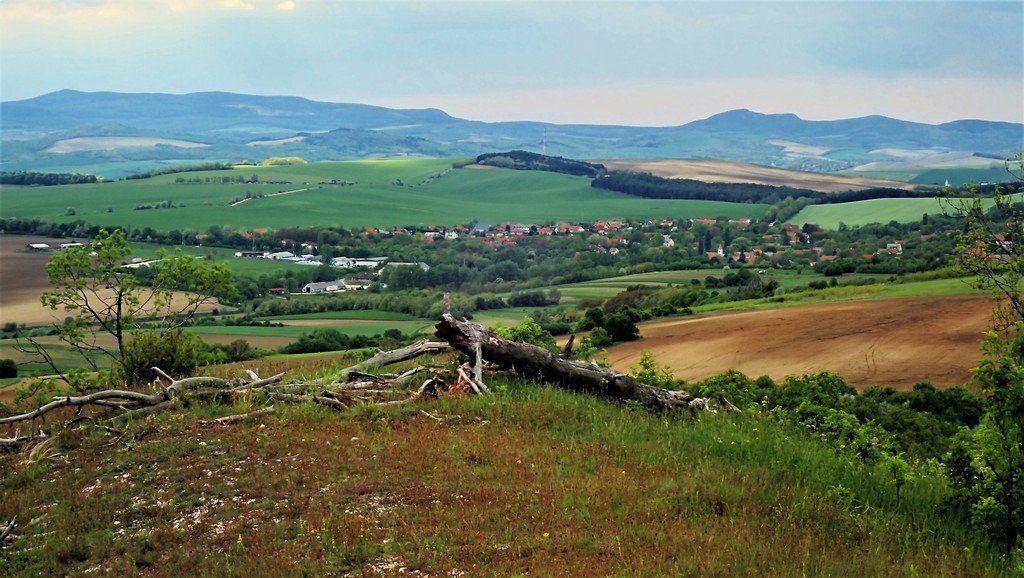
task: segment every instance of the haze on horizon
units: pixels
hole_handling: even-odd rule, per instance
[[[410,108],[439,108],[455,116],[486,121],[531,120],[564,123],[677,125],[739,107],[766,113],[790,112],[814,120],[880,115],[934,124],[964,118],[1024,122],[1024,3],[1018,1],[845,1],[803,2],[783,0],[731,2],[562,1],[379,2],[312,0],[0,0],[0,101],[19,100],[58,90],[180,93],[210,91],[299,96],[317,100]]]

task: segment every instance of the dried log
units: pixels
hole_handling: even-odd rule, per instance
[[[477,381],[477,379],[469,373],[470,369],[467,364],[464,364],[457,369],[458,379],[455,388],[460,388],[467,389],[478,395],[489,393],[488,388],[484,385],[482,381]]]
[[[443,342],[421,341],[411,345],[390,351],[381,351],[364,361],[341,370],[336,377],[336,381],[346,381],[349,374],[353,372],[364,372],[376,368],[416,358],[425,354],[442,352],[448,349],[449,345]]]
[[[231,388],[232,382],[221,378],[209,377],[191,377],[175,380],[159,368],[153,367],[154,371],[170,384],[165,386],[158,380],[161,390],[150,394],[126,390],[107,390],[79,396],[61,396],[48,403],[29,412],[0,418],[0,425],[13,424],[43,418],[50,412],[63,408],[74,407],[80,410],[85,406],[92,405],[130,410],[111,419],[119,421],[154,413],[175,406],[174,401],[182,392],[195,389],[210,388],[223,391]],[[283,373],[254,383],[269,384],[280,380]]]
[[[405,399],[392,401],[382,402],[377,405],[384,407],[406,405],[414,403],[428,397],[436,397],[442,392],[446,390],[446,385],[443,379],[438,376],[434,377],[425,381],[417,391]]]
[[[132,410],[109,419],[108,421],[113,424],[123,423],[134,419],[151,415],[176,408],[178,404],[178,399],[172,399],[157,404]]]
[[[267,396],[272,399],[290,402],[309,403],[313,403],[333,408],[333,409],[342,410],[346,409],[348,406],[336,398],[323,395],[302,395],[268,392]]]
[[[2,546],[8,539],[12,537],[13,532],[17,527],[15,518],[13,518],[4,524],[0,524],[0,546]]]
[[[132,402],[144,405],[154,405],[170,399],[167,389],[153,394],[146,394],[137,392],[121,390],[106,390],[92,394],[81,396],[67,396],[61,397],[30,412],[12,416],[0,418],[1,425],[33,420],[50,412],[65,407],[79,407],[105,400],[116,400]]]
[[[198,423],[202,425],[228,425],[238,423],[250,418],[271,413],[275,411],[275,407],[272,405],[251,412],[223,417],[210,420],[199,420]]]
[[[513,369],[519,374],[530,379],[537,379],[549,382],[560,388],[579,393],[587,393],[622,402],[630,400],[640,403],[646,409],[657,412],[668,412],[691,408],[691,403],[699,398],[685,391],[675,391],[648,385],[635,380],[629,375],[588,363],[564,358],[540,347],[506,340],[489,333],[482,326],[466,321],[459,321],[447,313],[435,327],[435,335],[445,340],[455,349],[473,358],[476,343],[480,344],[481,357],[503,369]]]
[[[242,384],[232,388],[232,391],[242,391],[261,388],[271,384],[275,384],[281,380],[286,372],[282,372],[268,378],[262,379],[254,372],[248,369],[247,372],[253,380],[252,382],[246,384]]]
[[[26,445],[36,443],[48,438],[37,436],[17,436],[12,438],[0,438],[0,448],[5,449],[18,449]]]

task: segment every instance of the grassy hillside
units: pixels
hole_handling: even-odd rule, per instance
[[[131,426],[119,452],[101,438],[67,439],[55,457],[30,463],[17,456],[0,456],[7,475],[0,498],[0,518],[17,518],[22,537],[0,555],[0,573],[12,576],[91,573],[174,575],[391,574],[414,571],[429,575],[568,575],[585,570],[590,575],[998,575],[1007,570],[984,544],[971,540],[960,526],[933,512],[944,488],[936,478],[920,473],[903,489],[898,509],[891,479],[882,471],[841,456],[795,429],[755,418],[666,419],[585,397],[513,381],[486,398],[464,398],[387,411],[355,408],[339,414],[317,407],[287,407],[253,422],[223,427],[199,426],[194,419],[242,409],[198,406]]]
[[[923,214],[938,214],[943,210],[936,198],[907,198],[905,199],[875,199],[863,201],[818,205],[810,205],[787,221],[795,224],[812,223],[826,229],[837,229],[841,222],[849,226],[857,226],[872,223],[886,223],[890,221],[905,222],[921,220]]]
[[[4,190],[3,217],[37,218],[58,223],[80,219],[95,224],[201,231],[214,224],[242,230],[295,226],[342,225],[347,227],[458,224],[475,220],[488,223],[513,221],[540,222],[555,220],[580,221],[614,218],[725,216],[732,218],[760,216],[765,205],[696,201],[647,200],[590,188],[590,179],[543,172],[490,169],[451,169],[451,159],[409,159],[320,163],[277,167],[242,167],[229,171],[194,172],[146,179],[86,185]],[[220,178],[241,176],[289,184],[220,184]],[[176,208],[135,210],[137,206],[170,201]],[[179,184],[176,179],[207,179],[212,183]],[[266,195],[231,207],[231,201],[248,196]],[[343,185],[317,184],[334,179],[355,184]]]
[[[798,224],[812,223],[826,229],[837,229],[841,222],[849,226],[860,226],[872,223],[887,223],[891,221],[904,222],[919,221],[924,214],[940,214],[943,210],[938,198],[891,198],[818,205],[809,205],[786,222]],[[1024,195],[1015,195],[1018,200],[1024,199]]]

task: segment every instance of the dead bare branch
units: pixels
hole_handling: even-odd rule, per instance
[[[449,349],[449,344],[442,342],[421,341],[411,345],[390,351],[381,351],[364,361],[341,370],[336,376],[335,381],[347,381],[349,374],[353,372],[364,372],[376,368],[401,362],[427,354],[439,353]]]
[[[247,419],[271,413],[275,411],[275,406],[271,405],[263,408],[246,413],[222,417],[210,420],[199,420],[198,423],[202,425],[228,425],[238,423],[246,420]]]

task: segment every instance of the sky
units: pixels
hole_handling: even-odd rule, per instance
[[[965,118],[1024,122],[1024,1],[718,1],[512,1],[420,2],[321,0],[0,0],[0,101],[19,100],[58,90],[182,93],[212,91],[298,96],[330,102],[354,102],[401,108],[439,108],[457,117],[488,121],[511,120],[657,126],[678,125],[731,109],[745,108],[764,113],[792,113],[815,120],[881,115],[933,124]]]

